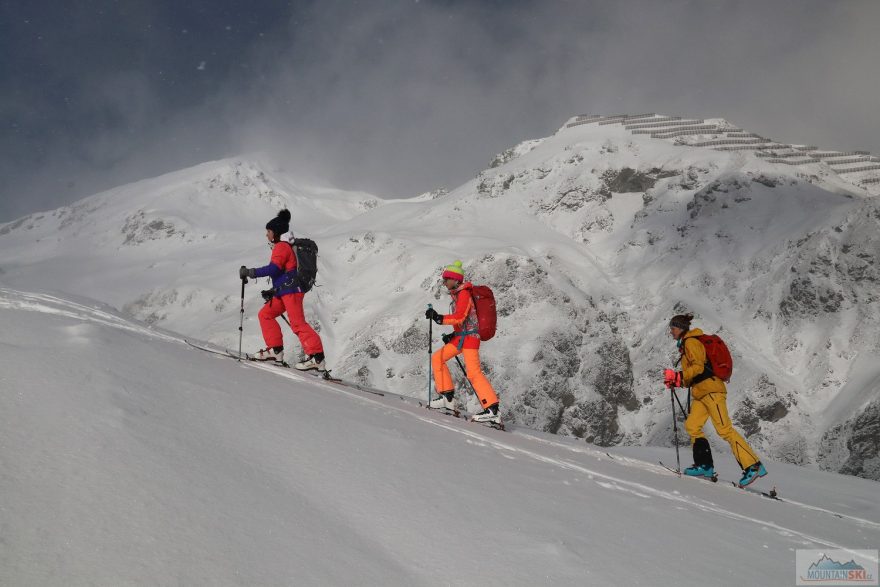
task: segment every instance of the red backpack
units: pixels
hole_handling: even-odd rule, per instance
[[[718,336],[713,334],[709,336],[705,334],[697,337],[687,337],[697,339],[704,345],[707,361],[706,368],[702,374],[697,376],[691,384],[693,385],[713,376],[717,377],[725,382],[729,382],[732,374],[733,360],[729,350],[724,341]],[[684,347],[682,344],[681,351],[684,354]]]
[[[495,335],[497,318],[495,298],[493,292],[488,286],[481,285],[472,287],[472,299],[474,300],[478,323],[478,332],[481,341],[486,341],[490,339]]]

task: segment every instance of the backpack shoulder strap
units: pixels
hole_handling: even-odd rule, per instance
[[[708,350],[703,342],[702,338],[710,335],[702,334],[704,335],[686,337],[686,339],[697,339],[704,347],[705,359],[703,372],[695,377],[691,382],[691,386],[695,385],[699,383],[715,376],[714,374],[709,356]],[[684,352],[684,342],[682,345],[682,356]]]

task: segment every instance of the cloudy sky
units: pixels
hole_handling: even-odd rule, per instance
[[[443,186],[456,187],[484,168],[494,154],[525,139],[552,134],[570,115],[655,112],[698,117],[723,117],[745,128],[781,140],[880,153],[880,1],[736,1],[388,0],[381,2],[230,0],[80,0],[76,2],[0,0],[0,222],[68,203],[97,191],[208,160],[261,150],[272,154],[289,170],[342,187],[368,190],[384,196],[407,196]]]

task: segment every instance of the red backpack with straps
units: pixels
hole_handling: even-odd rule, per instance
[[[486,341],[495,336],[497,319],[496,304],[493,292],[488,286],[481,285],[479,286],[473,286],[471,291],[477,315],[479,336],[481,341]]]
[[[709,378],[713,376],[717,377],[725,382],[729,382],[732,375],[733,360],[728,347],[725,343],[719,336],[713,334],[709,335],[705,334],[700,336],[687,338],[695,338],[701,342],[705,349],[708,371],[704,370],[703,374],[696,377],[692,385]],[[681,353],[684,354],[684,344],[681,348]]]

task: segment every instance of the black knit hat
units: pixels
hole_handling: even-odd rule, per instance
[[[289,231],[289,223],[291,218],[291,214],[288,209],[284,209],[279,212],[277,216],[266,223],[266,229],[273,231],[276,241],[284,234]]]
[[[670,321],[669,324],[670,327],[676,327],[686,331],[690,330],[690,325],[693,318],[693,314],[682,314],[674,316]]]

